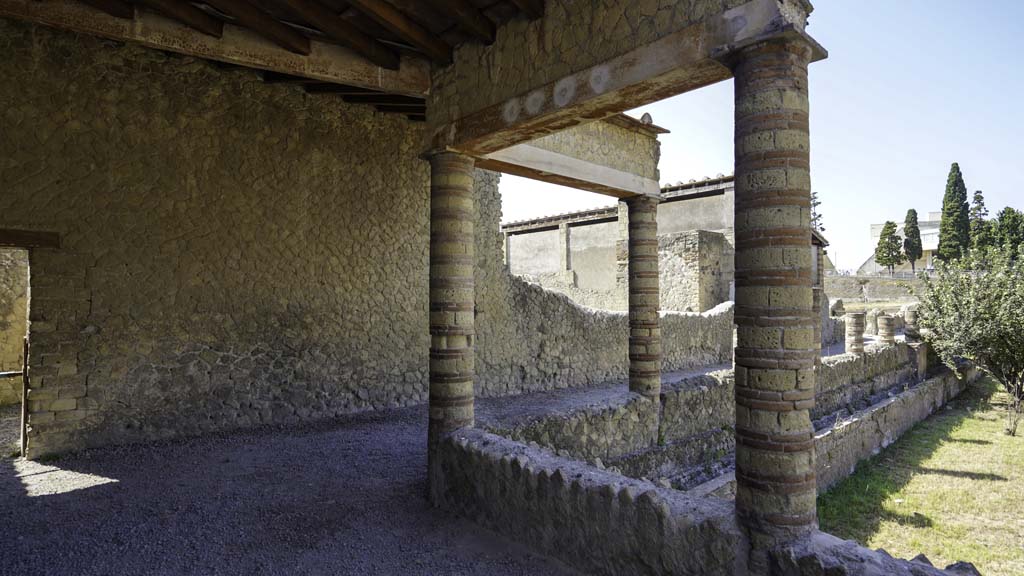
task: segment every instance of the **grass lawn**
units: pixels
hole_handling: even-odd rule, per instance
[[[945,408],[927,419],[874,458],[861,464],[854,474],[819,498],[819,518],[822,530],[872,548],[883,548],[895,557],[910,558],[922,552],[937,566],[941,568],[957,560],[971,561],[986,576],[1024,576],[1024,437],[1004,435],[1008,397],[996,381],[985,377]]]

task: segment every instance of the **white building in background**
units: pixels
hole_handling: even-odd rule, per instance
[[[914,263],[915,270],[927,270],[933,268],[935,255],[938,249],[941,212],[929,212],[923,217],[919,216],[919,225],[922,242],[922,257]],[[877,264],[874,259],[873,252],[878,243],[884,223],[871,225],[871,241],[872,255],[860,267],[857,271],[857,275],[866,275],[884,273],[888,272],[886,268]],[[904,231],[903,218],[893,219],[897,224],[897,235],[904,238]],[[908,262],[894,268],[896,272],[911,272],[911,266]]]

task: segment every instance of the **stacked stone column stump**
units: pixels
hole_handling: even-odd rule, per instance
[[[811,44],[800,38],[787,36],[761,42],[739,49],[728,58],[735,77],[735,183],[736,307],[737,341],[735,363],[737,513],[751,540],[751,572],[767,572],[767,551],[814,532],[817,524],[814,432],[809,413],[814,406],[815,364],[820,352],[816,326],[820,312],[814,309],[810,185],[807,68],[812,55]]]
[[[474,424],[474,342],[475,336],[474,313],[475,298],[474,279],[475,252],[474,243],[473,159],[456,153],[444,152],[429,157],[431,166],[429,301],[430,332],[428,458],[432,456],[441,437],[448,432]]]
[[[659,265],[657,229],[657,216],[658,198],[637,196],[625,200],[628,207],[628,285],[629,347],[629,386],[631,391],[652,399],[658,399],[660,395],[661,375],[661,332],[659,324]]]
[[[881,315],[877,317],[879,343],[884,346],[894,346],[896,342],[895,339],[895,318],[889,315]]]
[[[846,339],[845,341],[846,353],[862,356],[865,352],[864,345],[864,337],[866,325],[866,314],[862,312],[846,314]]]

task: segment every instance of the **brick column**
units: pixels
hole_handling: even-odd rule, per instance
[[[442,434],[474,424],[474,307],[475,301],[474,278],[474,244],[473,159],[457,153],[445,152],[429,157],[431,167],[429,301],[430,337],[428,459]]]
[[[907,343],[920,341],[919,315],[917,309],[907,309],[905,313],[905,327],[904,332]]]
[[[636,196],[625,200],[628,207],[628,292],[629,338],[629,390],[656,400],[660,395],[661,373],[661,333],[659,325],[659,280],[657,222],[658,199],[646,196]]]
[[[817,311],[813,309],[807,72],[812,48],[802,40],[781,38],[755,44],[737,51],[731,60],[735,79],[735,223],[736,245],[736,442],[737,514],[750,535],[753,552],[750,559],[754,573],[766,572],[767,550],[812,532],[816,527],[816,488],[814,443],[810,412],[814,404],[816,358],[819,353],[815,325],[819,320]]]
[[[864,337],[866,322],[866,314],[862,312],[856,313],[846,313],[845,320],[846,327],[845,352],[851,354],[860,355],[864,355]]]

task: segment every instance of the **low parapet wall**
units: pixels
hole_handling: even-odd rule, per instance
[[[817,479],[819,492],[823,492],[852,473],[859,462],[877,453],[901,436],[912,427],[962,392],[966,385],[976,379],[979,374],[976,369],[966,369],[963,379],[952,372],[946,372],[860,411],[816,433]]]
[[[720,500],[695,497],[555,455],[547,451],[475,429],[460,430],[442,442],[433,461],[433,498],[434,503],[592,574],[701,574],[706,576],[745,574],[746,542],[736,522],[732,503]]]
[[[917,367],[916,352],[904,343],[898,343],[894,346],[868,346],[863,356],[844,354],[824,358],[817,373],[815,406],[811,418],[817,420],[844,408],[851,412],[866,406],[865,402],[870,402],[872,397],[884,393],[895,386],[916,377]]]

